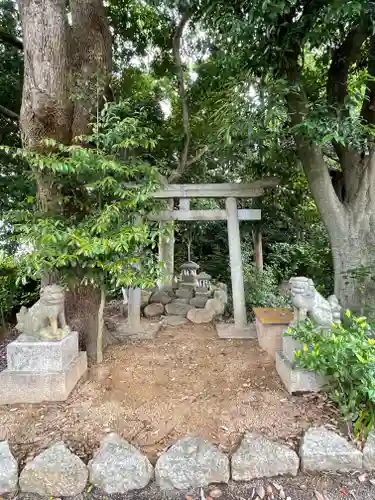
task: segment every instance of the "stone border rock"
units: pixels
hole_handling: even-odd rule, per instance
[[[375,470],[375,431],[371,432],[364,449],[363,453],[341,436],[324,427],[314,427],[307,430],[301,441],[299,455],[290,447],[270,440],[258,434],[246,432],[238,449],[230,458],[211,443],[198,437],[186,437],[179,440],[160,456],[154,469],[147,457],[129,443],[115,434],[107,435],[87,466],[61,442],[53,444],[25,465],[18,478],[18,465],[12,454],[7,441],[0,442],[0,494],[14,493],[18,486],[22,492],[54,497],[78,495],[83,492],[89,482],[107,494],[124,493],[131,490],[145,488],[155,475],[157,484],[163,489],[189,489],[208,486],[214,483],[227,483],[230,478],[235,481],[245,481],[262,477],[269,478],[281,475],[296,475],[301,465],[301,470],[311,472],[336,472],[366,470]]]

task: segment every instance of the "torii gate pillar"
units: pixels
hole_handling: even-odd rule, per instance
[[[227,223],[228,235],[229,251],[231,274],[234,319],[235,327],[242,330],[247,324],[247,318],[245,302],[243,271],[239,222],[238,217],[237,202],[236,198],[226,198]]]

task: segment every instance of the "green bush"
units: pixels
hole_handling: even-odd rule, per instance
[[[296,353],[296,365],[301,368],[315,372],[327,378],[327,385],[326,390],[329,396],[338,406],[343,417],[357,438],[364,438],[374,425],[375,383],[375,340],[369,337],[370,331],[366,318],[362,317],[353,317],[347,311],[345,325],[332,325],[331,330],[322,332],[309,320],[299,323],[297,327],[290,327],[286,333],[287,336],[291,336],[302,343],[302,349]]]
[[[327,296],[333,293],[334,286],[333,281],[332,254],[328,242],[318,234],[315,239],[303,240],[295,242],[276,242],[271,244],[267,257],[267,261],[274,270],[276,278],[279,280],[288,279],[294,276],[312,276],[317,289],[323,296]]]
[[[39,285],[34,281],[29,281],[27,285],[23,284],[21,279],[23,274],[23,259],[22,255],[18,256],[10,255],[0,251],[0,322],[3,327],[7,321],[12,320],[14,315],[20,309],[22,305],[30,305],[38,299],[39,293]]]
[[[289,302],[289,297],[280,293],[277,279],[274,271],[271,267],[267,266],[264,267],[263,271],[259,271],[253,263],[245,262],[244,265],[244,273],[245,295],[248,307],[285,307]]]

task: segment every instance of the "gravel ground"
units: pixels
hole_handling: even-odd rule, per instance
[[[358,474],[350,475],[329,475],[307,476],[302,474],[294,478],[279,478],[273,482],[259,481],[243,484],[231,483],[227,486],[219,486],[222,493],[221,500],[258,500],[254,490],[260,487],[266,488],[270,485],[275,484],[283,489],[287,498],[291,500],[341,500],[346,498],[350,500],[375,500],[375,486],[370,483],[371,476],[361,483],[358,479]],[[209,493],[211,488],[205,489],[202,496],[200,490],[196,490],[171,493],[162,492],[152,483],[148,488],[122,495],[105,495],[97,490],[89,490],[73,499],[76,500],[202,500],[211,500]],[[15,497],[20,500],[38,500],[41,498],[36,495],[19,494]],[[276,500],[280,498],[274,485],[273,487],[273,497],[264,496],[264,500],[272,499]]]

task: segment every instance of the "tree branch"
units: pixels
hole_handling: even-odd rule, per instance
[[[327,166],[325,164],[321,148],[300,135],[296,134],[295,137],[298,155],[300,159],[312,193],[324,222],[329,232],[333,231],[340,226],[342,220],[343,206],[340,202],[335,192]],[[289,82],[292,87],[287,96],[288,112],[293,126],[298,126],[304,121],[308,111],[307,99],[303,86],[297,87],[301,81],[297,61],[295,61],[294,69],[291,65],[287,74]]]
[[[333,52],[331,64],[328,72],[327,89],[327,98],[329,104],[342,106],[348,93],[348,78],[350,67],[360,56],[360,50],[371,32],[370,17],[366,15],[361,22],[352,28],[340,46]]]
[[[361,115],[364,119],[365,123],[375,125],[375,34],[373,34],[370,40],[368,55],[368,80],[367,87],[364,100],[362,107]]]
[[[331,64],[328,72],[327,87],[327,103],[339,109],[343,107],[348,93],[348,79],[351,66],[360,58],[361,48],[371,33],[371,24],[370,16],[364,15],[359,23],[352,27],[339,47],[333,52]],[[354,172],[361,159],[360,154],[336,142],[332,143],[339,158],[344,176],[344,180],[346,196],[346,201],[350,201],[354,199],[358,192],[361,177],[360,172]]]
[[[191,14],[187,11],[183,13],[179,23],[176,28],[173,40],[173,55],[176,69],[178,84],[178,91],[181,103],[184,134],[184,143],[178,167],[175,172],[171,175],[169,181],[174,181],[181,176],[187,166],[188,153],[190,142],[189,113],[186,94],[184,76],[181,57],[181,41],[183,32],[186,25],[190,18]]]
[[[19,115],[5,107],[1,105],[0,106],[0,113],[9,118],[13,120],[19,121]]]
[[[13,35],[0,28],[0,42],[2,42],[11,45],[16,48],[20,50],[23,50],[23,42]]]
[[[208,146],[204,146],[200,151],[198,151],[196,155],[188,160],[186,163],[186,167],[188,167],[200,160],[200,159],[208,150],[209,149]]]

